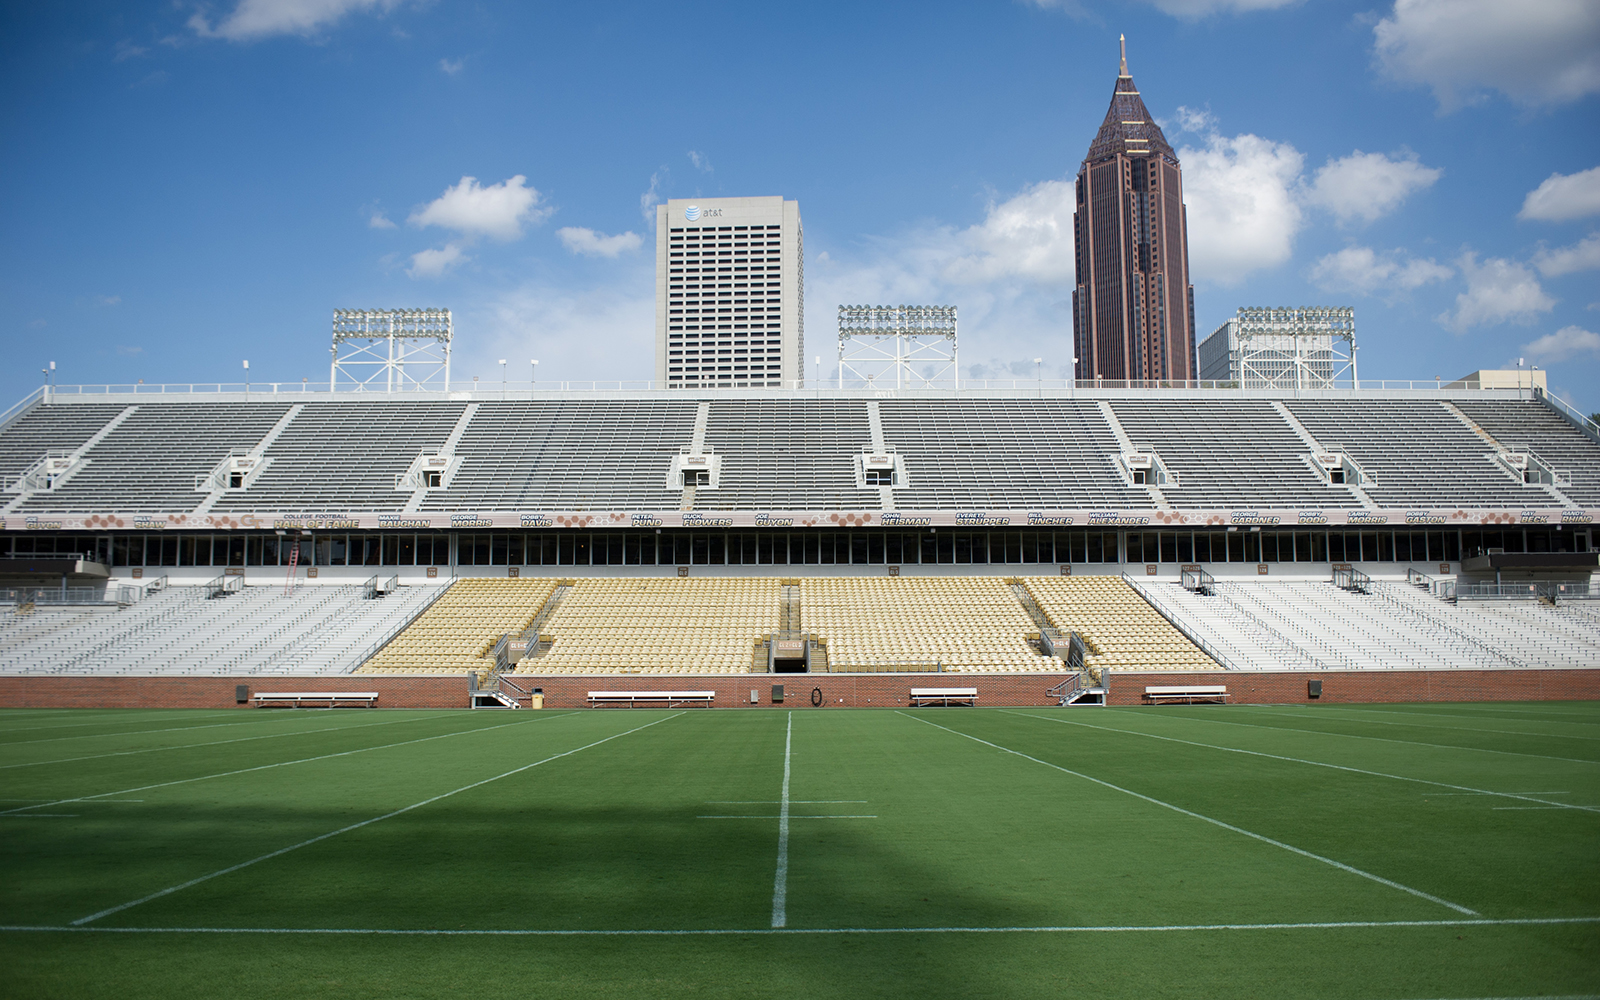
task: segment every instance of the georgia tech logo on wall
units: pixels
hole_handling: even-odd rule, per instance
[[[698,221],[700,214],[700,208],[696,205],[691,205],[686,207],[684,214],[686,220],[690,222]]]

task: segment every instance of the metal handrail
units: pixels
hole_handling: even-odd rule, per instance
[[[455,581],[454,580],[439,588],[436,594],[411,616],[391,629],[382,637],[370,645],[360,654],[349,662],[349,668],[338,673],[350,673],[364,665],[378,652],[425,613],[448,591],[453,587]]]
[[[1126,572],[1121,577],[1148,603],[1165,619],[1206,654],[1225,669],[1236,670],[1240,668],[1195,632],[1157,598]]]

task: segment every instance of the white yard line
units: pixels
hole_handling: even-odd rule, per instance
[[[998,744],[900,712],[906,717],[922,723],[1097,784],[1153,804],[1259,841],[1410,894],[1467,915],[1478,916],[1477,912],[1466,907],[1377,875],[1222,821],[1064,767]]]
[[[376,726],[399,724],[429,720],[421,718],[385,720],[381,722],[270,734],[194,744],[182,744],[51,760],[1,765],[0,770],[76,762],[87,760],[146,753],[222,745],[232,743],[365,728]]]
[[[0,817],[16,814],[39,808],[46,808],[69,803],[82,802],[154,789],[318,761],[337,758],[351,755],[492,730],[539,721],[537,718],[525,721],[473,728],[422,738],[281,762],[111,791],[92,795],[61,799],[0,811]],[[572,714],[549,716],[559,718]]]
[[[1416,741],[1284,726],[1264,725],[1187,715],[1174,715],[1170,717],[1187,721],[1243,727],[1279,732],[1293,732],[1350,739],[1368,740],[1445,749],[1517,756],[1593,765],[1600,765],[1600,760],[1558,757],[1547,755],[1456,745],[1447,745]],[[1359,724],[1366,720],[1350,720]],[[1271,713],[1279,716],[1284,713]]]
[[[791,805],[808,804],[866,804],[867,800],[791,800]],[[704,804],[780,804],[782,800],[709,800]],[[38,801],[36,800],[24,800],[28,801]]]
[[[790,798],[792,734],[792,710],[787,717],[784,763],[780,805],[778,850],[773,895],[771,928],[782,928],[786,926],[787,918],[786,912]]]
[[[807,820],[848,819],[877,819],[877,815],[798,815],[786,817],[779,815],[699,815],[696,819],[731,820],[772,820],[776,819]]]
[[[676,929],[448,929],[200,927],[129,927],[33,925],[0,925],[1,933],[200,934],[313,935],[426,936],[631,937],[749,936],[792,935],[833,936],[852,935],[1141,933],[1156,934],[1196,932],[1497,927],[1520,926],[1554,926],[1600,924],[1600,917],[1584,917],[1362,921],[1328,921],[1154,925],[1062,925],[967,927],[959,926],[824,928]]]
[[[1600,741],[1600,737],[1570,734],[1550,733],[1537,733],[1491,729],[1484,729],[1479,727],[1433,726],[1409,722],[1359,718],[1346,718],[1335,715],[1335,719],[1360,724],[1367,724],[1397,726],[1414,729],[1430,729],[1476,733],[1490,733],[1502,735],[1513,735],[1538,738],[1569,739],[1589,741]],[[1305,714],[1269,711],[1259,706],[1247,706],[1253,709],[1252,714],[1263,714],[1281,717],[1302,719],[1307,718]],[[1330,707],[1318,707],[1317,714],[1330,713]],[[1427,713],[1416,713],[1430,717]]]
[[[1044,717],[1023,713],[1010,713],[1041,720],[1154,739],[1228,752],[1237,753],[1326,768],[1388,779],[1417,783],[1437,787],[1521,800],[1557,807],[1599,813],[1600,808],[1566,803],[1551,803],[1523,794],[1478,789],[1432,780],[1392,774],[1336,764],[1205,743],[1133,730],[1101,726],[1059,718]]]
[[[450,797],[606,743],[678,717],[681,712],[621,733],[615,734],[578,748],[549,756],[540,760],[423,800],[390,812],[323,834],[240,863],[75,920],[72,926],[80,926],[216,878],[289,853],[304,847],[404,814]]]

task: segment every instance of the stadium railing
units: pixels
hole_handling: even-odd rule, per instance
[[[1238,666],[1210,644],[1185,622],[1183,618],[1172,611],[1144,585],[1133,577],[1125,573],[1121,576],[1132,589],[1164,618],[1209,657],[1227,670],[1238,670]]]
[[[1500,583],[1467,583],[1458,581],[1454,588],[1454,595],[1457,601],[1468,600],[1574,600],[1600,599],[1600,593],[1587,582],[1562,583],[1558,582]]]

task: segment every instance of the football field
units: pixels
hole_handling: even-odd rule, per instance
[[[1600,995],[1600,703],[1465,704],[1043,709],[600,711],[0,711],[0,995],[35,997],[865,997],[1199,997],[1460,998]]]

